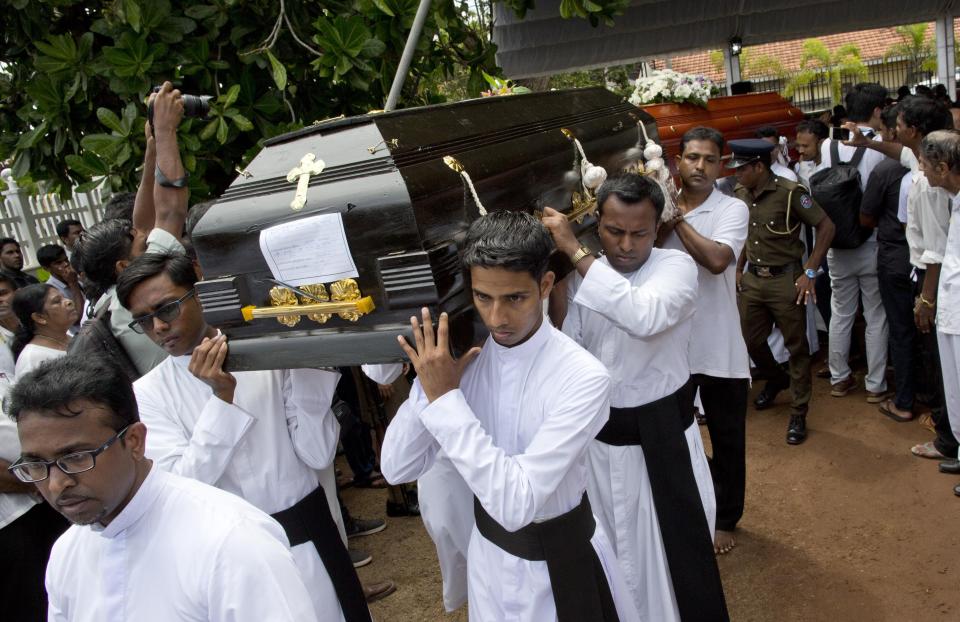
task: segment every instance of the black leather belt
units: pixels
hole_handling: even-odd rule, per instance
[[[788,272],[792,272],[796,265],[794,264],[789,264],[777,266],[761,266],[750,263],[748,265],[748,270],[753,274],[761,278],[769,278],[779,276]]]
[[[347,622],[371,622],[371,618],[359,579],[333,519],[322,485],[317,488],[291,507],[271,515],[283,528],[292,547],[308,542],[313,543],[332,583],[343,613]]]
[[[591,542],[596,526],[588,498],[585,493],[579,506],[562,515],[539,523],[532,523],[516,531],[509,532],[487,513],[478,500],[474,497],[474,513],[477,529],[483,537],[511,555],[531,561],[545,561],[556,606],[558,622],[618,622],[618,617],[604,570]]]

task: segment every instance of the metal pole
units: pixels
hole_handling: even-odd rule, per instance
[[[431,0],[421,0],[410,32],[407,39],[384,109],[387,113],[395,109],[404,83],[419,39],[429,12]]]

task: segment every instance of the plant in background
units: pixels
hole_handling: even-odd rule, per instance
[[[931,27],[926,23],[899,26],[894,29],[901,41],[890,46],[884,55],[884,62],[888,62],[893,59],[905,59],[907,66],[906,83],[912,85],[922,80],[924,73],[935,73],[937,69],[933,38],[930,34]]]
[[[785,88],[784,97],[791,99],[798,89],[816,82],[822,77],[826,80],[831,96],[832,105],[841,103],[843,79],[847,78],[856,81],[861,81],[867,77],[868,71],[861,59],[859,48],[852,44],[844,44],[832,52],[820,39],[806,39],[803,44],[803,50],[800,63],[801,71],[792,77]]]
[[[641,76],[637,78],[634,91],[629,100],[633,105],[640,105],[662,103],[691,103],[705,108],[714,88],[712,82],[704,76],[680,73],[667,69],[651,71],[647,76]]]
[[[144,145],[145,100],[150,88],[169,78],[185,93],[214,96],[207,119],[185,119],[178,131],[194,202],[218,196],[259,150],[264,139],[331,117],[359,114],[382,108],[419,4],[418,0],[209,0],[0,0],[5,17],[0,29],[0,161],[9,161],[21,186],[43,181],[46,190],[67,195],[77,183],[85,189],[102,180],[115,189],[134,189],[139,181]],[[401,107],[479,96],[489,86],[483,75],[500,76],[490,36],[493,0],[435,0],[431,9],[400,99]],[[574,0],[567,13],[605,22],[625,5],[625,0]],[[532,7],[532,0],[502,0],[521,13]]]

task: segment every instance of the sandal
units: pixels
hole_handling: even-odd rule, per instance
[[[920,426],[930,431],[931,432],[936,433],[936,429],[932,417],[929,413],[925,413],[919,416],[918,422]]]
[[[911,453],[918,457],[930,459],[943,460],[948,459],[942,453],[938,451],[932,441],[928,441],[928,442],[915,445],[911,448]]]
[[[879,411],[886,416],[897,422],[908,422],[914,419],[913,413],[906,417],[900,415],[895,412],[896,407],[892,400],[888,399],[879,407]]]

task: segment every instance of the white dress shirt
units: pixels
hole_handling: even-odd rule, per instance
[[[318,486],[317,470],[329,467],[334,458],[339,435],[339,426],[330,409],[339,374],[320,370],[290,370],[234,372],[237,382],[233,403],[227,403],[213,395],[212,389],[188,371],[190,355],[167,358],[134,384],[141,419],[148,429],[146,453],[161,469],[198,480],[235,494],[270,515],[293,506]],[[339,611],[339,602],[313,543],[307,542],[293,547],[293,553],[314,598],[318,613]]]
[[[794,182],[798,182],[798,175],[788,167],[778,162],[773,162],[771,165],[771,172],[776,176]]]
[[[10,524],[25,513],[40,501],[37,495],[22,493],[0,493],[0,530]],[[19,458],[21,452],[16,423],[8,416],[0,415],[0,459],[12,463]],[[5,376],[0,378],[0,389],[5,397],[11,383]]]
[[[729,248],[733,253],[731,261],[722,274],[714,274],[704,266],[697,264],[698,284],[689,349],[689,372],[724,378],[750,378],[748,352],[742,335],[736,290],[736,261],[746,241],[749,211],[742,201],[715,190],[703,203],[685,215],[685,222],[704,237]],[[689,253],[677,233],[673,231],[664,242],[663,247]]]
[[[489,515],[509,532],[566,513],[579,505],[587,485],[586,448],[608,419],[610,377],[599,362],[544,320],[539,329],[524,343],[507,349],[488,338],[479,356],[467,367],[459,387],[429,403],[417,378],[408,397],[387,429],[381,456],[382,473],[393,484],[414,481],[430,471],[443,455],[466,484],[465,493],[475,495]],[[537,622],[556,620],[556,610],[545,562],[524,560],[504,551],[472,529],[467,558],[470,621],[506,620]],[[607,538],[599,525],[591,541],[606,572],[620,621],[639,620]],[[471,497],[450,498],[448,503],[469,508]],[[434,538],[439,549],[444,543]]]
[[[930,264],[943,264],[950,221],[950,193],[941,188],[931,187],[924,173],[916,169],[912,174],[913,182],[908,193],[907,204],[907,224],[905,232],[910,252],[910,263],[917,268],[924,269]]]
[[[945,252],[942,264],[938,289],[936,322],[938,332],[953,335],[960,335],[960,194],[953,197],[952,215]]]
[[[298,622],[317,620],[307,588],[291,555],[285,533],[275,521],[240,498],[195,481],[160,471],[155,465],[125,508],[108,525],[72,526],[54,545],[47,568],[46,585],[49,597],[48,619],[52,622],[99,622],[108,621],[167,622],[259,622],[264,620]]]

